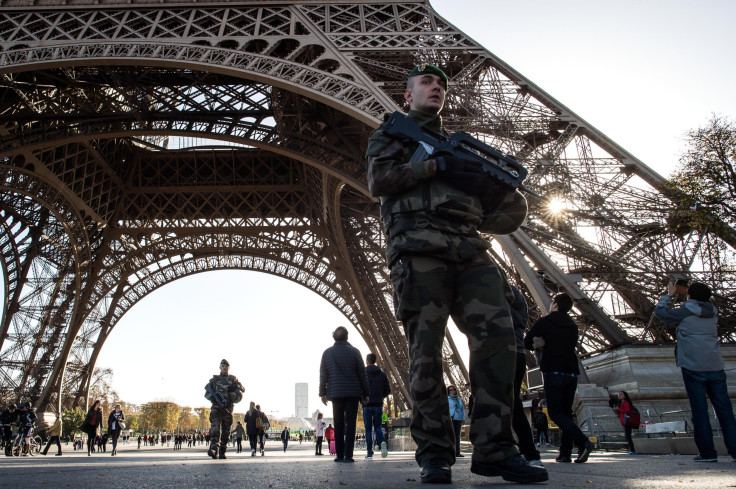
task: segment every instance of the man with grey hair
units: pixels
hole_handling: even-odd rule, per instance
[[[319,395],[326,406],[329,399],[333,405],[333,414],[335,425],[335,439],[336,457],[333,461],[349,463],[354,462],[353,455],[356,427],[358,405],[362,398],[364,404],[368,404],[368,387],[365,374],[365,366],[359,350],[348,343],[348,330],[340,325],[333,333],[334,345],[326,350],[322,356],[320,367]]]

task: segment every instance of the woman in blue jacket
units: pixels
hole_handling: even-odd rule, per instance
[[[447,388],[450,414],[455,432],[456,457],[464,457],[460,451],[460,435],[463,424],[466,418],[465,413],[465,408],[462,400],[457,392],[457,388],[453,385],[449,385]]]

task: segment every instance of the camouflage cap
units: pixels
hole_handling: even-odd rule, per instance
[[[230,364],[226,359],[222,359],[220,363],[220,365],[224,365],[229,367],[230,365]]]
[[[433,74],[441,78],[444,82],[445,90],[447,90],[449,85],[449,80],[446,74],[439,68],[433,65],[425,63],[415,66],[410,73],[408,77],[409,78],[420,75],[429,74]]]

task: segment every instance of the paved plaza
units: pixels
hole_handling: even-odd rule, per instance
[[[364,460],[365,452],[356,452],[354,464],[335,463],[330,456],[315,457],[313,444],[292,442],[286,453],[281,452],[281,443],[273,440],[267,447],[265,456],[250,457],[250,451],[239,454],[229,449],[227,461],[207,458],[204,447],[186,448],[176,452],[170,447],[143,447],[137,450],[134,444],[120,445],[117,456],[111,457],[109,452],[88,457],[85,452],[74,452],[68,444],[62,457],[50,455],[18,458],[0,457],[0,488],[93,488],[100,489],[121,488],[150,489],[177,488],[234,488],[293,489],[353,487],[358,488],[419,488],[419,470],[410,452],[391,452],[387,459]],[[550,474],[550,482],[534,485],[558,488],[617,489],[701,488],[714,489],[736,488],[736,464],[728,457],[722,457],[718,463],[702,464],[692,463],[692,456],[672,455],[631,455],[608,452],[594,452],[586,464],[555,464],[556,451],[543,451],[543,460]],[[496,486],[520,486],[495,478],[486,478],[469,473],[470,452],[453,467],[453,485],[440,487],[470,488]]]

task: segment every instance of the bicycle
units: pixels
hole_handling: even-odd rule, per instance
[[[39,454],[42,448],[43,440],[39,435],[31,435],[28,437],[19,432],[14,439],[12,447],[12,452],[14,456],[19,456],[27,454],[31,456]],[[30,438],[30,444],[28,452],[26,454],[26,439]]]

